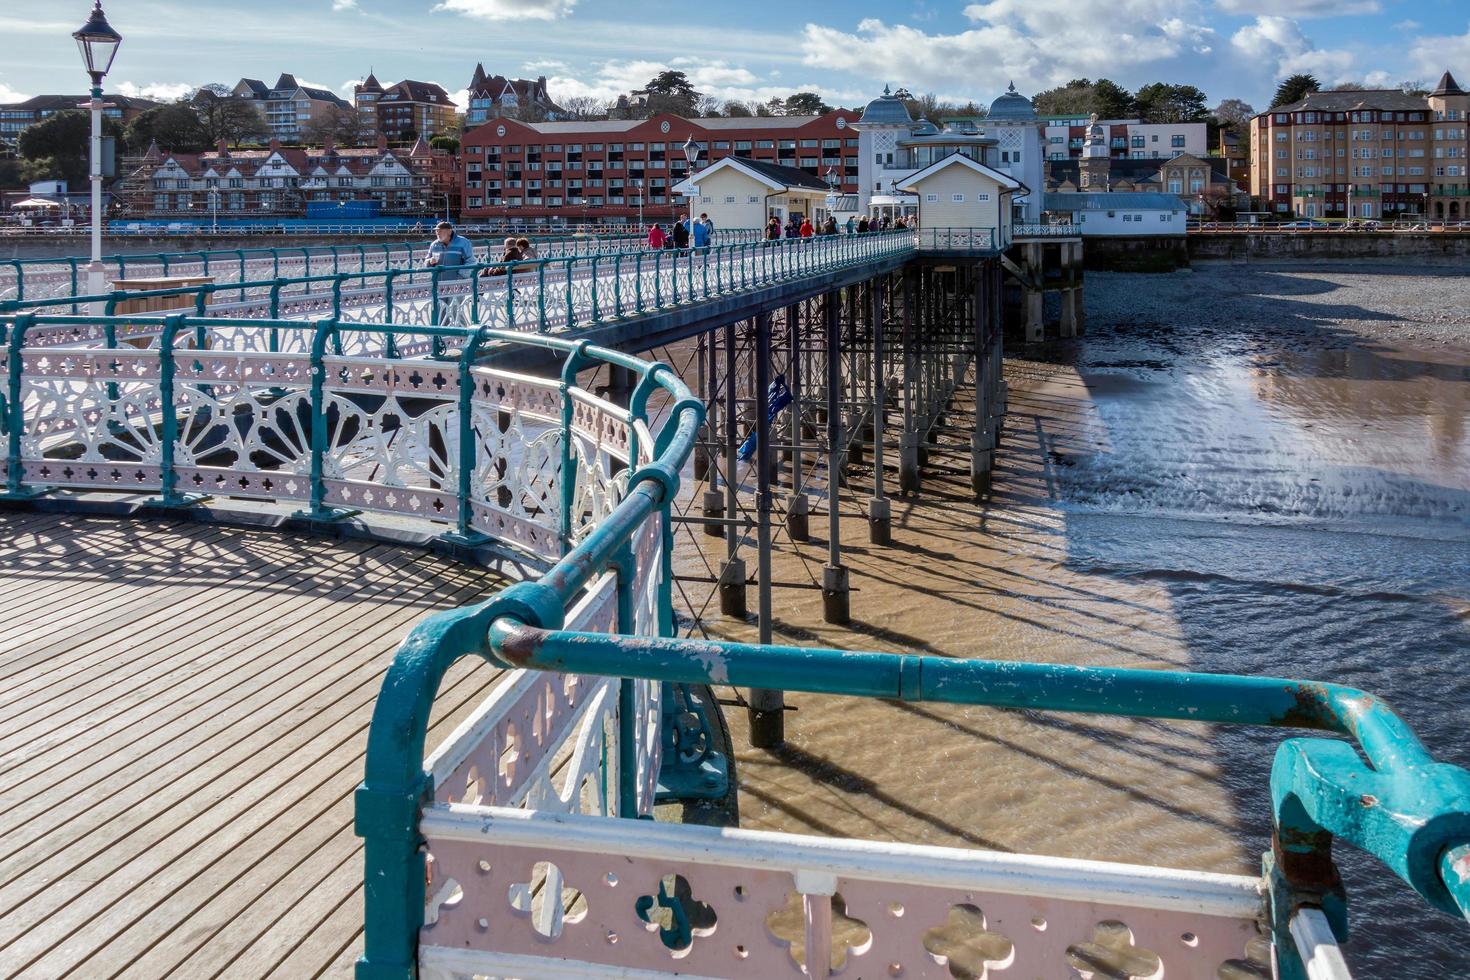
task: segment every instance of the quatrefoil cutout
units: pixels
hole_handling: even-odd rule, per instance
[[[1106,920],[1096,924],[1091,941],[1071,945],[1066,950],[1066,960],[1084,980],[1155,980],[1163,975],[1162,961],[1154,951],[1135,946],[1131,929],[1124,923],[1114,920]]]
[[[690,884],[682,875],[666,875],[660,881],[657,894],[638,896],[634,910],[649,932],[657,931],[661,943],[672,952],[673,958],[684,958],[692,950],[695,939],[712,936],[717,928],[719,918],[711,905],[694,898]]]
[[[844,968],[851,954],[862,955],[872,946],[872,934],[866,921],[848,915],[845,899],[838,893],[832,896],[830,968],[833,973]],[[805,935],[805,917],[802,894],[791,891],[784,906],[766,917],[766,927],[773,936],[788,947],[788,954],[796,965],[804,971],[806,960]]]
[[[948,967],[949,975],[957,980],[986,980],[992,967],[1000,971],[1010,965],[1014,957],[1014,945],[1006,936],[988,930],[986,918],[981,909],[972,904],[957,904],[950,907],[946,923],[924,931],[922,942],[924,947],[937,962]]]
[[[554,863],[542,861],[534,864],[528,881],[514,883],[509,886],[507,896],[513,915],[528,917],[535,931],[547,939],[558,939],[566,925],[579,923],[587,916],[586,900],[580,890],[567,885],[559,868]]]

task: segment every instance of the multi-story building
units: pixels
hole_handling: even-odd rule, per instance
[[[1247,141],[1242,139],[1231,127],[1222,126],[1218,129],[1216,149],[1212,155],[1225,161],[1227,174],[1230,179],[1248,187],[1250,176],[1250,156]]]
[[[1470,94],[1461,89],[1451,74],[1447,70],[1426,100],[1433,117],[1427,215],[1437,220],[1462,220],[1470,218],[1470,160],[1467,156],[1467,127],[1470,123]]]
[[[1443,179],[1446,189],[1465,185],[1465,128],[1452,122],[1436,123],[1429,99],[1395,90],[1341,90],[1309,93],[1303,99],[1262,112],[1251,120],[1251,193],[1260,208],[1279,214],[1316,218],[1377,219],[1407,213],[1423,213],[1429,202],[1432,180]],[[1438,97],[1448,114],[1451,103],[1460,97],[1447,93]],[[1440,201],[1458,199],[1448,193]]]
[[[437,84],[406,79],[386,88],[370,73],[365,80],[354,88],[354,101],[364,134],[373,139],[381,133],[391,140],[410,140],[420,136],[429,137],[452,130],[456,117],[456,108],[448,93]]]
[[[477,64],[468,87],[468,105],[465,115],[464,127],[466,132],[494,118],[507,117],[532,121],[555,121],[563,111],[550,99],[545,75],[534,80],[522,79],[510,79],[500,75],[487,76],[482,64]]]
[[[464,187],[463,215],[470,220],[518,220],[533,224],[580,220],[622,223],[644,219],[665,221],[679,209],[681,198],[672,189],[689,174],[682,146],[691,135],[702,145],[701,167],[732,155],[793,167],[830,182],[838,192],[858,192],[859,135],[849,127],[859,115],[851,110],[837,110],[820,116],[687,119],[663,113],[643,120],[521,122],[503,117],[466,132],[461,147]]]
[[[89,96],[42,95],[20,102],[0,105],[0,144],[13,147],[18,141],[21,131],[60,112],[79,109],[89,101]],[[160,104],[152,100],[114,95],[105,95],[104,116],[124,126],[141,113]]]
[[[263,149],[230,149],[221,143],[215,150],[197,154],[163,154],[152,146],[122,205],[130,216],[208,219],[212,214],[224,219],[270,216],[329,216],[334,209],[351,210],[353,218],[373,214],[430,214],[437,210],[432,195],[434,153],[422,139],[408,152],[390,150],[381,136],[375,148],[336,148],[329,142],[318,148],[285,147],[276,139]]]
[[[274,86],[267,87],[261,80],[242,78],[232,90],[232,96],[258,102],[271,137],[285,143],[299,142],[306,127],[313,123],[323,122],[330,111],[342,108],[354,108],[343,99],[328,90],[300,85],[292,74],[282,74]]]
[[[899,191],[911,176],[956,152],[1019,181],[1024,189],[1012,201],[1015,221],[1034,222],[1040,219],[1042,180],[1041,126],[1030,101],[1012,88],[993,102],[988,117],[980,121],[960,120],[941,129],[930,120],[914,120],[902,97],[886,88],[883,95],[867,104],[860,119],[850,127],[859,131],[857,212],[917,213],[919,202],[916,197]]]
[[[1145,123],[1138,119],[1099,120],[1110,157],[1114,159],[1168,159],[1182,152],[1201,157],[1207,154],[1207,125],[1203,122],[1169,123]],[[1091,123],[1088,117],[1064,116],[1043,116],[1045,123],[1044,136],[1047,160],[1081,159]]]

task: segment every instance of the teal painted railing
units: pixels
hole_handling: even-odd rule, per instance
[[[104,257],[104,275],[108,280],[168,276],[212,276],[217,283],[238,283],[276,278],[373,271],[421,264],[432,234],[426,231],[419,240],[393,243],[369,243],[327,246],[263,247],[115,255]],[[79,257],[0,260],[0,299],[27,300],[78,296],[85,288],[88,259]],[[550,257],[618,252],[637,248],[644,239],[638,234],[611,235],[513,236],[531,238],[542,255]],[[760,231],[747,229],[716,229],[715,244],[758,240]],[[476,250],[492,258],[500,253],[504,238],[472,239]]]
[[[498,329],[544,332],[576,328],[645,314],[875,262],[900,262],[915,252],[913,232],[899,231],[862,235],[742,242],[688,250],[646,250],[445,268],[406,268],[277,278],[158,290],[0,302],[0,312],[58,312],[95,304],[108,316],[124,301],[172,299],[193,312],[278,319],[330,318],[424,325],[484,324]],[[78,339],[72,330],[60,335],[68,344]]]

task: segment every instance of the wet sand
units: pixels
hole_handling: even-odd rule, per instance
[[[979,505],[969,496],[963,448],[931,457],[956,475],[929,475],[919,496],[893,500],[893,548],[869,548],[857,503],[870,495],[870,473],[858,468],[844,502],[843,541],[854,587],[851,628],[823,625],[819,591],[777,590],[775,641],[955,657],[1301,676],[1356,685],[1387,697],[1441,759],[1470,767],[1468,688],[1457,663],[1470,646],[1470,328],[1463,322],[1462,279],[1442,272],[1416,276],[1402,267],[1269,268],[1217,266],[1166,276],[1088,275],[1088,338],[1074,343],[1009,347],[1010,414],[992,499]],[[1273,749],[1287,733],[960,706],[897,703],[791,694],[786,747],[773,753],[746,748],[743,713],[732,710],[745,827],[1011,850],[1252,874],[1269,839],[1267,779]],[[1361,975],[1470,976],[1461,924],[1431,911],[1381,865],[1339,849],[1356,932],[1349,956]],[[797,546],[778,535],[777,582],[819,582],[827,523],[814,500],[811,542]],[[711,617],[710,632],[750,640],[755,627]],[[680,568],[701,569],[691,535],[680,532]]]

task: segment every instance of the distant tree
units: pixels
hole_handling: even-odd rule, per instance
[[[1062,86],[1042,91],[1033,97],[1033,104],[1038,115],[1086,115],[1093,111],[1093,84],[1089,78],[1072,79]]]
[[[1413,80],[1406,80],[1399,83],[1399,88],[1404,94],[1419,97],[1424,97],[1428,95],[1431,90],[1426,82],[1421,79],[1415,79]]]
[[[48,176],[25,179],[65,179],[71,188],[78,188],[86,184],[89,171],[90,118],[88,114],[80,110],[66,110],[55,114],[23,130],[19,137],[18,148],[20,157],[34,168],[41,168],[44,160]],[[103,133],[107,136],[120,136],[120,130],[115,121],[103,118]]]
[[[651,79],[645,87],[648,98],[648,110],[650,114],[665,112],[686,116],[692,116],[701,97],[684,72],[675,70],[666,69]]]
[[[1110,119],[1131,118],[1137,110],[1136,98],[1128,90],[1108,79],[1104,78],[1098,80],[1093,86],[1093,106],[1092,111],[1097,113],[1100,118]]]
[[[723,108],[723,114],[728,117],[737,117],[746,118],[755,115],[755,112],[750,105],[742,101],[736,100],[729,100],[724,103]]]
[[[957,107],[953,114],[960,117],[977,118],[985,118],[988,114],[988,107],[980,105],[971,100],[964,105]]]
[[[460,140],[451,136],[440,134],[430,138],[429,143],[432,149],[442,150],[451,154],[459,152],[461,144]]]
[[[415,128],[407,127],[399,131],[397,138],[399,142],[406,144],[411,144],[417,141],[419,137],[419,133]]]
[[[1243,133],[1249,125],[1249,120],[1257,114],[1251,105],[1243,100],[1231,98],[1223,100],[1213,111],[1214,116],[1220,126],[1231,129],[1238,133]]]
[[[784,114],[792,116],[817,116],[832,111],[832,107],[823,100],[820,95],[814,92],[796,92],[784,99]]]
[[[302,138],[307,145],[323,145],[328,138],[336,145],[342,147],[356,147],[366,142],[367,132],[360,114],[355,108],[335,105],[326,109],[302,127]]]
[[[23,186],[21,176],[22,162],[16,159],[0,159],[0,188],[15,188]]]
[[[150,143],[158,143],[160,149],[177,153],[197,153],[213,144],[192,103],[180,100],[161,106],[155,106],[140,113],[129,122],[121,140],[131,153],[143,153]]]
[[[778,116],[781,114],[779,110],[786,105],[779,99],[772,99],[771,102],[780,103],[776,107],[778,111],[772,112],[770,102],[755,102],[751,103],[751,107],[755,114],[763,119],[768,116]]]
[[[16,172],[19,182],[25,185],[50,180],[67,179],[58,159],[50,156],[31,159],[24,159],[20,161]]]
[[[785,109],[785,103],[783,99],[774,96],[763,105],[766,112],[757,114],[768,116],[781,116],[786,114]]]
[[[606,103],[592,96],[574,96],[561,100],[561,106],[564,119],[583,121],[606,118]]]
[[[265,119],[253,101],[230,96],[227,89],[223,96],[216,90],[225,86],[215,84],[202,87],[193,94],[188,103],[195,113],[202,128],[206,142],[213,144],[221,140],[231,145],[261,141],[269,134]]]
[[[914,97],[912,93],[905,88],[901,87],[892,93],[894,96],[902,101],[913,101]]]
[[[1297,73],[1287,77],[1279,85],[1268,108],[1274,108],[1299,101],[1311,92],[1317,92],[1321,90],[1321,84],[1315,76],[1305,73]]]
[[[697,117],[716,117],[720,115],[723,103],[720,99],[712,96],[701,95],[694,106],[694,112]]]
[[[1178,85],[1160,82],[1140,87],[1135,96],[1136,108],[1139,116],[1145,123],[1173,123],[1203,121],[1208,115],[1204,93],[1193,85]]]
[[[1070,80],[1066,85],[1040,92],[1032,101],[1039,115],[1064,115],[1083,116],[1096,112],[1100,118],[1110,119],[1129,118],[1136,112],[1135,98],[1126,89],[1108,79],[1100,79],[1094,82],[1086,77]]]

